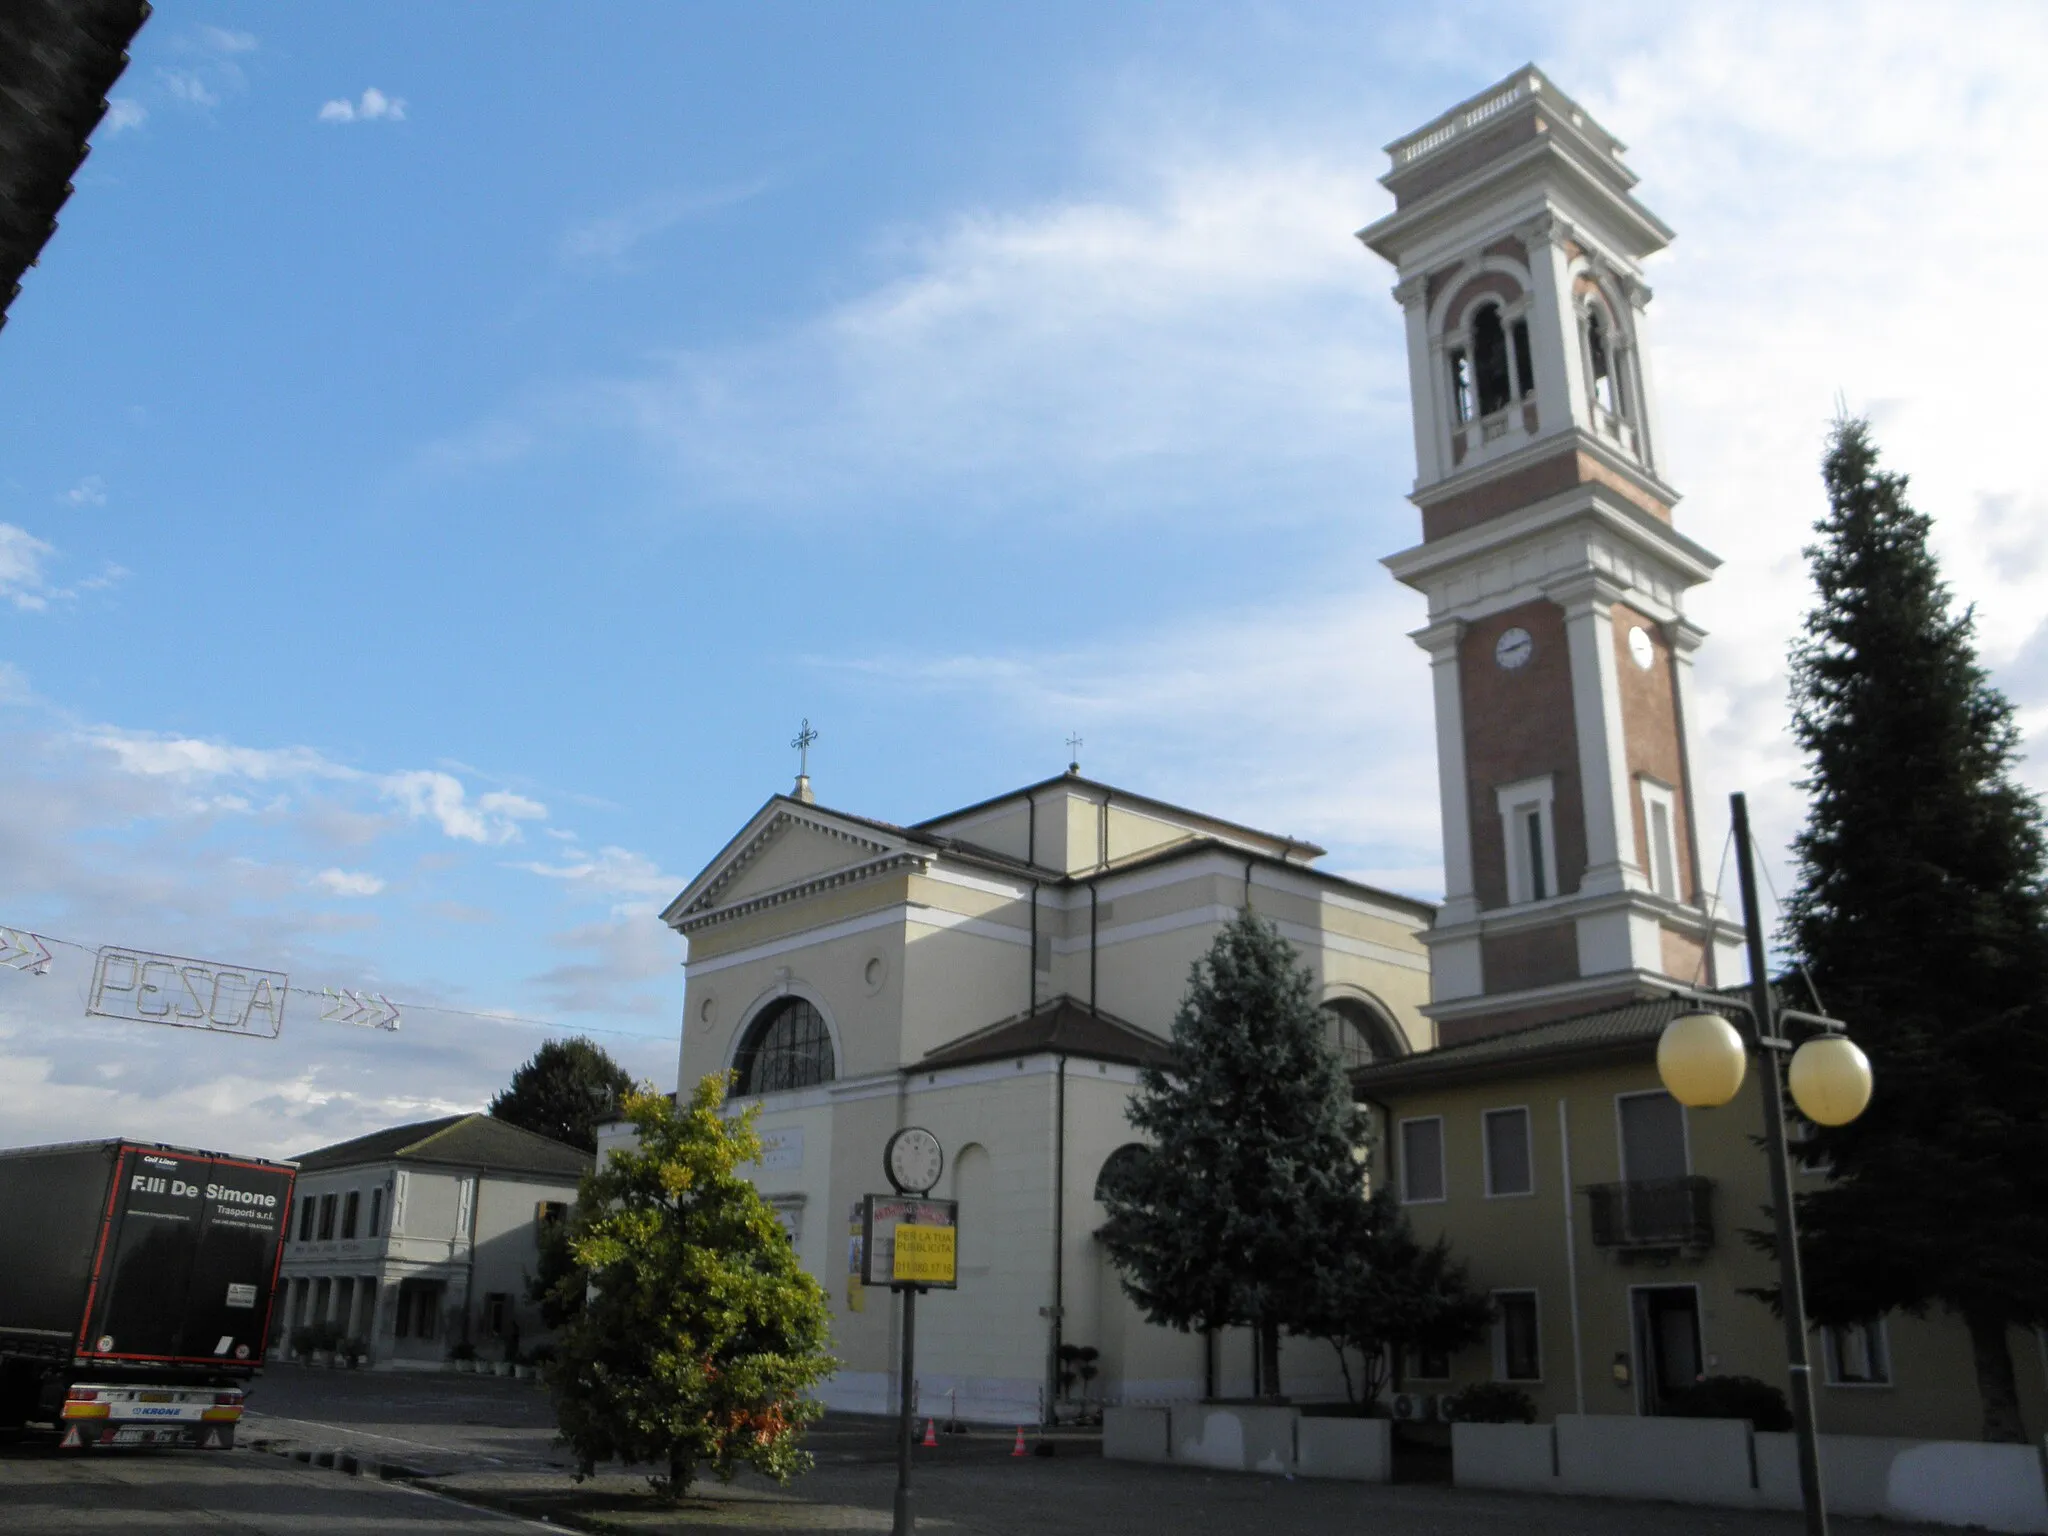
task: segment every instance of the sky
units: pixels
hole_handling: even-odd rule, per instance
[[[2037,5],[1255,3],[511,8],[186,2],[146,23],[53,238],[0,329],[0,924],[60,939],[45,974],[0,968],[0,1145],[124,1134],[285,1155],[398,1121],[478,1108],[549,1035],[586,1032],[657,1088],[673,1088],[684,946],[654,915],[796,768],[789,741],[805,718],[823,804],[913,822],[1061,771],[1072,733],[1089,776],[1327,845],[1329,869],[1423,897],[1442,890],[1422,603],[1378,564],[1419,537],[1400,320],[1388,270],[1353,234],[1389,208],[1382,146],[1532,60],[1628,145],[1640,197],[1679,233],[1652,265],[1651,353],[1680,526],[1726,561],[1688,607],[1703,627],[1694,754],[1705,848],[1721,847],[1729,791],[1749,791],[1776,885],[1802,808],[1784,693],[1829,420],[1861,412],[1935,524],[1938,553],[2031,743],[2048,723],[2048,485],[2025,383],[2048,357],[2048,322],[2027,267],[2048,245],[2048,11]],[[108,944],[288,973],[295,991],[275,1040],[88,1017],[93,950]],[[327,987],[391,998],[397,1032],[337,1022]]]

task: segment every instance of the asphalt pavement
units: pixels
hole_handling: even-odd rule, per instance
[[[607,1468],[585,1483],[571,1480],[571,1458],[555,1444],[549,1402],[537,1385],[492,1377],[270,1368],[256,1385],[234,1452],[143,1450],[61,1454],[46,1445],[0,1447],[0,1536],[88,1532],[315,1536],[356,1536],[561,1530],[565,1526],[635,1533],[887,1532],[895,1478],[893,1426],[881,1420],[830,1415],[807,1436],[816,1469],[784,1489],[745,1474],[732,1485],[694,1484],[683,1509],[654,1508],[642,1469]],[[1620,1536],[1798,1536],[1800,1516],[1479,1491],[1427,1483],[1368,1485],[1241,1475],[1103,1461],[1096,1438],[1074,1431],[1049,1438],[1052,1454],[1016,1456],[1011,1428],[945,1436],[915,1453],[920,1527],[951,1536],[1250,1536],[1279,1531],[1296,1536]],[[1896,1535],[1932,1529],[1840,1520],[1839,1529]]]
[[[352,1478],[255,1453],[140,1449],[61,1453],[45,1443],[0,1445],[0,1534],[15,1536],[288,1536],[503,1536],[558,1528],[472,1506],[408,1485]]]

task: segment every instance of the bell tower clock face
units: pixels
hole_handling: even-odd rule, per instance
[[[1499,637],[1494,648],[1494,657],[1498,666],[1506,671],[1518,669],[1528,662],[1533,652],[1533,639],[1526,629],[1516,626],[1505,630]]]
[[[925,1195],[938,1183],[945,1162],[938,1139],[929,1131],[920,1127],[910,1127],[895,1132],[886,1145],[884,1155],[885,1170],[893,1187],[901,1194]]]

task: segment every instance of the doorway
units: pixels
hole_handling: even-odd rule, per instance
[[[1639,1411],[1650,1416],[1668,1412],[1671,1400],[1700,1380],[1704,1367],[1697,1288],[1690,1285],[1632,1288]]]

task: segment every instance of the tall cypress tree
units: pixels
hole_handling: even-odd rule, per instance
[[[1787,905],[1783,938],[1872,1061],[1876,1094],[1863,1118],[1817,1139],[1832,1172],[1825,1187],[1799,1200],[1809,1297],[1817,1320],[1840,1323],[1939,1305],[1962,1319],[1971,1340],[1988,1441],[2022,1438],[2008,1329],[2048,1323],[2048,913],[2040,806],[2013,778],[2020,745],[2011,707],[1975,659],[1971,613],[1955,614],[1928,543],[1930,520],[1907,504],[1905,477],[1882,470],[1865,421],[1837,422],[1823,469],[1831,507],[1808,554],[1819,598],[1793,651],[1794,732],[1811,765],[1809,818],[1795,845],[1801,881]]]
[[[1170,1064],[1144,1069],[1128,1115],[1151,1144],[1104,1193],[1109,1218],[1101,1235],[1127,1293],[1152,1321],[1187,1331],[1246,1325],[1258,1334],[1263,1392],[1279,1395],[1279,1334],[1314,1317],[1321,1276],[1340,1259],[1336,1249],[1356,1224],[1346,1217],[1362,1199],[1362,1170],[1354,1149],[1363,1143],[1364,1123],[1337,1062],[1325,1044],[1326,1018],[1315,1002],[1312,978],[1276,927],[1247,910],[1226,926],[1194,967],[1174,1024]]]

